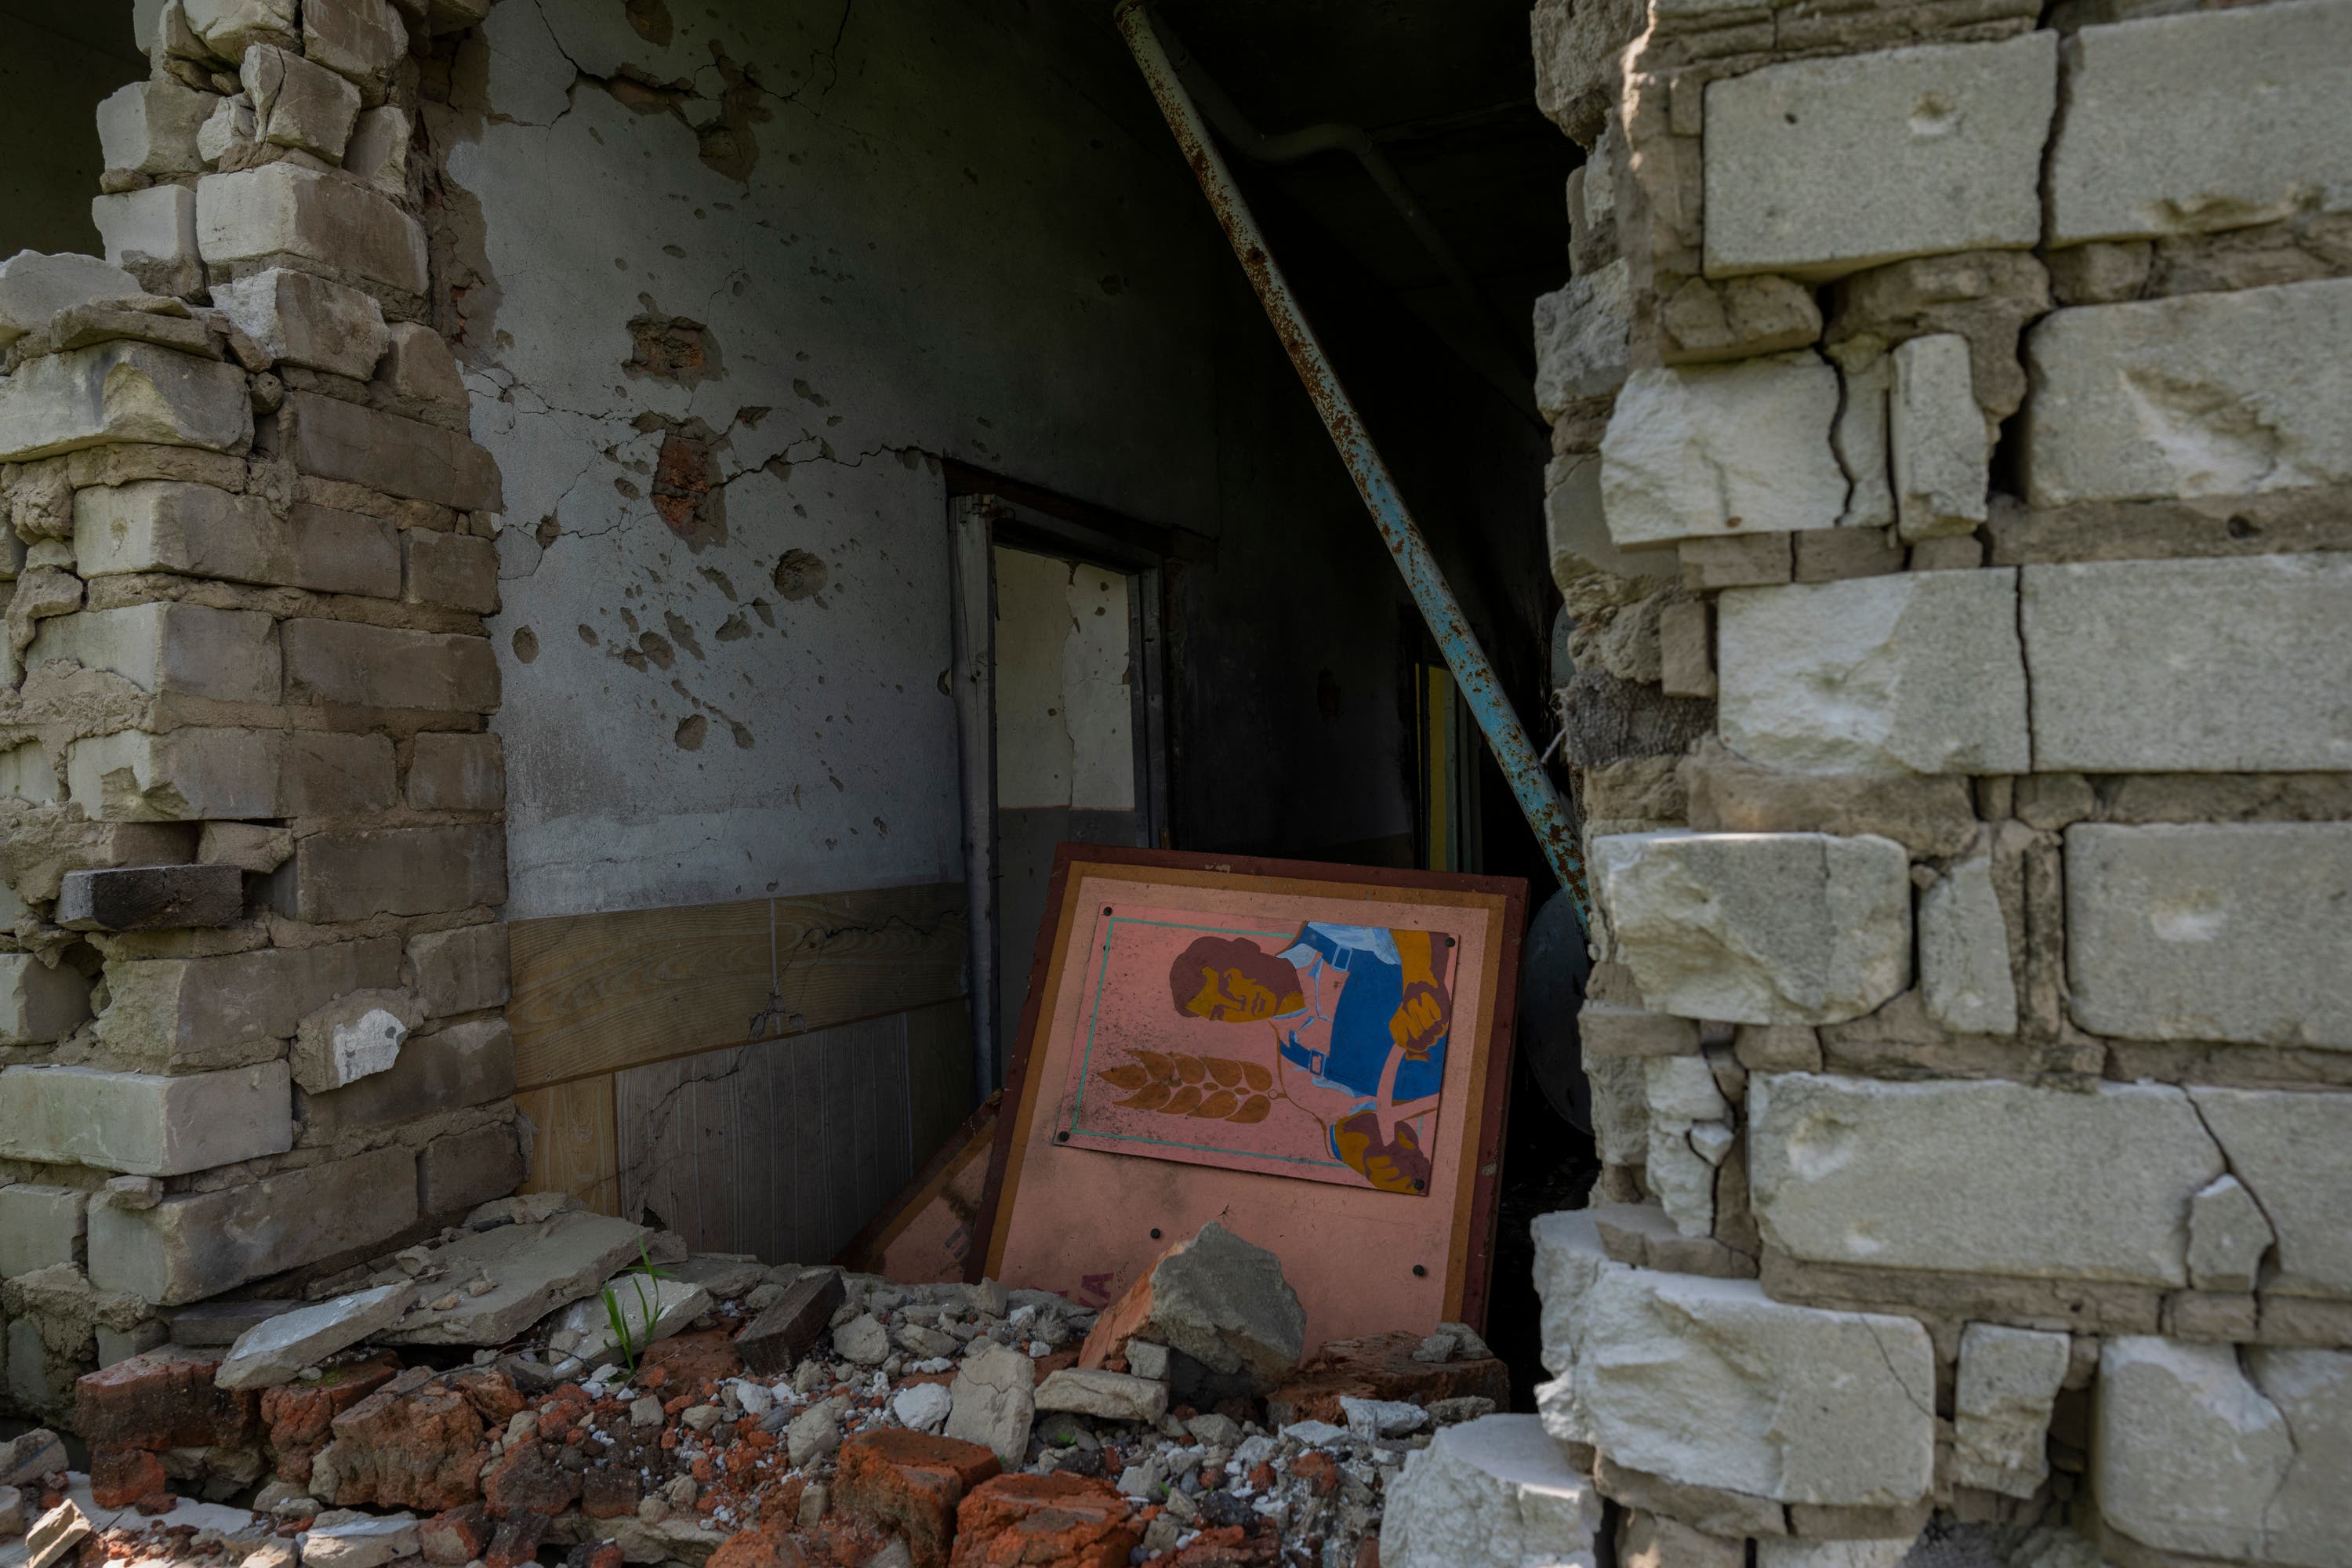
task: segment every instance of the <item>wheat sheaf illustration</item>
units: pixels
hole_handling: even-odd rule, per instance
[[[1246,1124],[1265,1121],[1273,1107],[1274,1075],[1261,1064],[1223,1058],[1139,1051],[1129,1060],[1099,1071],[1097,1076],[1127,1097],[1114,1102],[1120,1108]]]

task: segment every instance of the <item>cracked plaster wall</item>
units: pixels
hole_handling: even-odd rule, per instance
[[[499,719],[511,779],[512,915],[525,917],[960,877],[954,717],[940,681],[949,658],[943,455],[1203,534],[1270,515],[1277,496],[1236,503],[1221,485],[1218,343],[1256,314],[1159,126],[1088,86],[1125,58],[1076,24],[906,0],[678,7],[635,26],[618,0],[503,0],[454,62],[443,174],[456,214],[437,237],[479,275],[448,300],[475,403],[475,430],[508,476],[498,643],[508,699]],[[1328,842],[1402,827],[1396,788],[1376,783],[1366,807],[1322,823]],[[1380,693],[1363,693],[1360,743],[1385,761],[1395,737]],[[1385,676],[1390,611],[1376,595],[1352,633]],[[1344,492],[1327,514],[1378,556]],[[1301,707],[1313,713],[1317,649],[1307,648]],[[1271,349],[1250,347],[1244,373],[1265,375]]]

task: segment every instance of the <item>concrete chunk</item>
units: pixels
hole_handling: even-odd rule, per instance
[[[304,704],[477,712],[491,712],[499,704],[499,678],[488,638],[306,618],[287,621],[283,627],[289,701]]]
[[[2078,824],[2064,834],[2070,1009],[2084,1029],[2133,1039],[2197,1039],[2352,1050],[2352,970],[2343,960],[2352,949],[2352,823],[2121,826]]]
[[[838,1269],[815,1269],[802,1274],[784,1288],[784,1293],[737,1335],[734,1343],[747,1368],[756,1373],[772,1376],[792,1371],[808,1352],[846,1297]]]
[[[1815,773],[1960,773],[2026,772],[2030,769],[2025,671],[2017,635],[2015,570],[1909,574],[1727,591],[1717,605],[1719,724],[1725,744],[1751,761],[1791,772]]]
[[[962,1362],[950,1389],[950,1407],[943,1430],[946,1436],[989,1447],[1010,1471],[1024,1463],[1034,1415],[1035,1363],[1026,1354],[1009,1346],[990,1344]]]
[[[107,263],[144,270],[152,266],[174,268],[197,261],[195,192],[182,184],[159,184],[137,192],[95,196],[90,203],[91,218],[100,235]]]
[[[0,1185],[0,1279],[79,1261],[79,1244],[86,1229],[87,1193],[69,1187],[22,1183]]]
[[[86,611],[43,620],[25,659],[28,670],[49,659],[65,659],[120,675],[150,694],[210,698],[225,701],[276,703],[282,690],[280,658],[273,621],[267,614],[211,608],[201,605],[156,602],[107,610]]]
[[[1769,1074],[1749,1080],[1748,1166],[1753,1212],[1768,1245],[1814,1262],[2173,1286],[2187,1285],[2188,1215],[2191,1196],[2223,1172],[2221,1154],[2183,1091],[2170,1085],[2104,1083],[2088,1094],[1993,1080],[1906,1082],[1811,1074]]]
[[[508,929],[503,923],[493,922],[420,934],[410,939],[407,951],[416,990],[423,999],[429,1017],[441,1017],[504,1005],[509,994],[509,954]]]
[[[1979,852],[1952,864],[1940,880],[1921,894],[1918,904],[1918,959],[1924,1005],[1929,1017],[1945,1027],[1962,1034],[2009,1035],[2017,1031],[2018,1005],[2007,922],[1993,884],[1989,853]]]
[[[404,783],[404,796],[411,806],[419,810],[496,810],[505,805],[506,787],[501,740],[496,733],[478,733],[427,732],[417,735]]]
[[[2057,310],[2031,327],[2023,343],[2033,389],[2025,409],[2021,459],[2028,500],[2038,508],[2078,502],[2243,495],[2352,480],[2352,278],[2331,279]]]
[[[299,0],[180,0],[180,8],[189,32],[209,47],[217,58],[233,62],[242,58],[247,48],[256,42],[274,43],[291,47],[299,41]]]
[[[380,1242],[415,1221],[415,1155],[406,1149],[390,1146],[341,1161],[289,1171],[239,1186],[168,1196],[150,1210],[129,1210],[105,1205],[91,1214],[89,1276],[98,1289],[127,1292],[171,1307],[224,1292],[246,1282]]]
[[[1624,382],[1632,369],[1629,342],[1633,317],[1629,263],[1621,258],[1596,271],[1575,279],[1562,289],[1536,300],[1534,326],[1538,363],[1536,395],[1538,406],[1548,418],[1557,419],[1575,402],[1612,393]]]
[[[289,1063],[295,1081],[307,1094],[317,1095],[343,1088],[362,1079],[391,1070],[400,1058],[402,1046],[423,1016],[421,1004],[412,994],[397,991],[362,991],[350,994],[302,1018]]]
[[[379,378],[383,388],[398,398],[459,410],[467,409],[470,398],[452,351],[438,331],[420,322],[401,322],[391,327],[391,342]]]
[[[122,486],[83,489],[75,495],[76,570],[86,578],[127,573],[163,572],[339,594],[396,597],[400,590],[401,559],[396,530],[383,520],[299,502],[281,519],[259,497],[236,495],[205,485],[144,480]]]
[[[2191,1286],[2202,1291],[2251,1292],[2256,1285],[2261,1260],[2275,1240],[2273,1228],[2253,1197],[2235,1175],[2223,1175],[2199,1191],[2192,1200],[2189,1219],[2189,1268]]]
[[[421,226],[382,195],[359,184],[280,162],[248,170],[206,176],[196,186],[197,246],[207,266],[227,268],[294,257],[336,268],[349,274],[416,296],[428,288],[426,245]]]
[[[246,1056],[296,1035],[301,1016],[353,990],[393,986],[398,979],[402,952],[397,938],[382,937],[297,949],[268,949],[227,955],[117,962],[108,967],[110,1004],[99,1021],[98,1035],[110,1055],[162,1071],[182,1071]]]
[[[388,106],[364,110],[359,117],[346,147],[343,163],[346,170],[382,194],[398,202],[405,196],[408,184],[408,165],[415,123],[407,110]]]
[[[0,1156],[50,1163],[79,1163],[134,1174],[172,1176],[285,1152],[293,1146],[290,1083],[284,1063],[170,1078],[78,1067],[16,1067],[0,1070]]]
[[[1075,1413],[1108,1420],[1156,1423],[1168,1410],[1169,1385],[1156,1381],[1111,1371],[1069,1367],[1050,1373],[1035,1391],[1035,1407],[1040,1411]]]
[[[117,266],[95,258],[70,254],[49,255],[25,249],[0,264],[0,347],[5,347],[28,331],[42,331],[61,310],[102,300],[125,298],[142,292],[138,281]]]
[[[479,1204],[511,1194],[529,1174],[515,1125],[501,1122],[436,1139],[420,1152],[418,1163],[419,1211],[432,1217],[457,1214]]]
[[[294,919],[318,923],[360,920],[381,914],[429,914],[506,902],[507,889],[504,827],[496,823],[432,827],[320,832],[300,840],[294,858],[277,874],[276,900],[280,911]]]
[[[2246,1373],[2233,1347],[2123,1335],[2103,1341],[2095,1390],[2096,1425],[2093,1467],[2099,1510],[2108,1523],[2149,1546],[2205,1557],[2280,1562],[2269,1550],[2265,1514],[2295,1462],[2296,1440],[2281,1411]]]
[[[2041,238],[2040,161],[2056,98],[2057,37],[2046,30],[1993,43],[1931,46],[1786,62],[1710,82],[1705,90],[1705,268],[1710,278],[1770,271],[1822,280],[1905,257],[1950,251],[2028,247]]]
[[[192,447],[224,452],[243,451],[251,445],[253,422],[245,374],[236,366],[138,342],[121,340],[33,360],[0,382],[0,461],[24,461],[109,443],[134,442]]]
[[[170,79],[152,78],[123,86],[98,105],[97,125],[105,169],[153,175],[199,173],[204,166],[196,146],[196,133],[220,100],[215,94],[195,90]]]
[[[1941,333],[1906,340],[1892,354],[1894,374],[1889,418],[1889,434],[1899,531],[1906,542],[1969,532],[1986,520],[1990,452],[1983,416],[1973,391],[1969,341],[1956,333]]]
[[[236,281],[213,285],[213,303],[276,360],[362,380],[371,377],[392,337],[377,300],[361,291],[302,271],[272,268]]]
[[[513,1094],[516,1079],[512,1037],[505,1018],[496,1016],[454,1023],[433,1034],[406,1037],[389,1067],[337,1089],[301,1094],[299,1117],[308,1135],[322,1138],[337,1138],[397,1125],[427,1115],[499,1100]]]
[[[1969,1324],[1961,1332],[1955,1395],[1953,1477],[1956,1483],[2029,1498],[2039,1490],[2049,1473],[2046,1440],[2053,1405],[2069,1367],[2071,1342],[2066,1334],[2020,1330],[1979,1322]]]
[[[2141,561],[2028,566],[2022,569],[2021,620],[2033,692],[2034,767],[2042,772],[2200,772],[2342,770],[2352,767],[2352,556],[2318,553],[2215,560]]]
[[[496,510],[501,505],[499,471],[492,457],[462,433],[313,393],[290,393],[280,427],[288,458],[305,474],[359,484],[388,494],[425,500],[461,510]]]
[[[244,914],[243,875],[235,866],[187,864],[72,871],[64,876],[54,916],[58,924],[71,930],[112,931],[215,928],[236,924]]]
[[[2352,1234],[2342,1222],[2342,1201],[2352,1173],[2352,1097],[2302,1092],[2194,1087],[2189,1095],[2227,1156],[2241,1194],[2218,1184],[2200,1192],[2189,1215],[2191,1273],[2215,1281],[2200,1289],[2244,1289],[2256,1283],[2272,1295],[2352,1299]],[[2272,1266],[2260,1268],[2273,1234],[2276,1247]],[[2245,1194],[2259,1206],[2249,1213]]]
[[[1772,1301],[1757,1282],[1639,1270],[1607,1258],[1590,1212],[1549,1215],[1534,1222],[1538,1287],[1543,1300],[1544,1362],[1558,1379],[1538,1390],[1544,1427],[1557,1440],[1594,1444],[1615,1463],[1666,1480],[1793,1502],[1872,1507],[1906,1505],[1927,1496],[1935,1471],[1934,1353],[1925,1329],[1908,1318],[1816,1310]]]
[[[257,1389],[289,1383],[307,1366],[314,1365],[338,1352],[362,1342],[404,1315],[416,1295],[416,1286],[403,1283],[382,1286],[337,1298],[270,1319],[240,1335],[222,1362],[214,1380],[220,1388]]]
[[[1731,533],[1747,535],[1835,526],[1844,508],[1848,486],[1830,442],[1840,403],[1837,372],[1809,352],[1721,365],[1634,371],[1620,392],[1601,447],[1601,491],[1610,536],[1621,549]]]
[[[1616,943],[1652,1009],[1688,1017],[1759,1024],[1843,1022],[1872,1011],[1906,987],[1910,971],[1910,888],[1906,851],[1892,840],[1814,834],[1719,835],[1665,831],[1598,837],[1592,847],[1598,889]]]
[[[304,57],[381,94],[381,84],[387,81],[408,52],[408,32],[399,13],[383,0],[305,0],[301,9]]]
[[[1403,1472],[1390,1484],[1380,1540],[1381,1560],[1386,1568],[1524,1568],[1530,1563],[1591,1562],[1601,1519],[1601,1499],[1589,1478],[1577,1473],[1535,1415],[1494,1415],[1439,1430],[1428,1448],[1407,1455]]]
[[[583,1368],[613,1364],[635,1356],[647,1345],[675,1335],[714,1305],[712,1294],[703,1286],[675,1278],[652,1278],[633,1269],[613,1277],[606,1288],[612,1292],[610,1303],[600,1293],[577,1301],[551,1317],[554,1329],[572,1333],[575,1342],[569,1356]],[[621,1319],[619,1332],[611,1320],[616,1311]]]
[[[636,1259],[649,1232],[625,1220],[577,1211],[536,1225],[515,1225],[473,1234],[430,1248],[431,1265],[461,1280],[488,1275],[493,1289],[446,1309],[417,1307],[388,1338],[398,1343],[490,1345],[503,1342],[557,1307],[593,1293],[626,1264]]]
[[[257,135],[264,142],[305,152],[331,163],[339,162],[361,106],[360,89],[347,79],[291,51],[270,45],[254,45],[244,53],[240,75],[246,96],[254,105]]]
[[[1171,1247],[1119,1299],[1101,1313],[1081,1349],[1080,1367],[1100,1368],[1137,1335],[1185,1353],[1222,1387],[1269,1391],[1297,1363],[1304,1352],[1305,1309],[1285,1278],[1278,1257],[1211,1220],[1192,1237]]]
[[[2352,184],[2352,94],[2346,93],[2340,67],[2352,54],[2352,16],[2337,4],[2290,2],[2262,6],[2158,16],[2079,29],[2067,42],[2067,110],[2052,154],[2048,176],[2051,244],[2227,230],[2343,205]]]
[[[47,964],[32,953],[0,953],[0,1046],[44,1045],[63,1037],[89,1016],[89,984],[70,963]]]

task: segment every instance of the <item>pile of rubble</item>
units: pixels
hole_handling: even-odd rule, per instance
[[[0,1445],[0,1568],[95,1568],[100,1561],[198,1563],[221,1568],[516,1568],[537,1560],[586,1568],[656,1563],[771,1568],[1085,1563],[1345,1568],[1376,1559],[1385,1487],[1442,1426],[1490,1415],[1506,1394],[1504,1367],[1467,1327],[1337,1342],[1302,1362],[1305,1315],[1274,1257],[1213,1225],[1171,1249],[1127,1296],[1097,1314],[1048,1292],[958,1283],[909,1286],[836,1270],[685,1252],[675,1237],[538,1197],[488,1204],[439,1239],[320,1283],[315,1302],[209,1302],[173,1318],[174,1340],[80,1379],[73,1435],[89,1447],[86,1473],[47,1431]]]

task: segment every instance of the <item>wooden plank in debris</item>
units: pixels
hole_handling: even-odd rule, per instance
[[[507,1014],[515,1037],[519,1084],[530,1089],[747,1042],[760,1018],[764,1030],[788,1036],[961,996],[966,950],[964,894],[959,882],[724,903],[511,921],[513,994]]]
[[[840,1273],[826,1268],[803,1274],[786,1288],[785,1294],[738,1335],[733,1344],[748,1370],[767,1377],[791,1371],[827,1325],[833,1314],[844,1302],[845,1291]]]
[[[519,1108],[536,1126],[531,1168],[524,1192],[568,1192],[593,1212],[617,1215],[621,1211],[614,1074],[607,1074],[521,1092],[514,1096]]]

